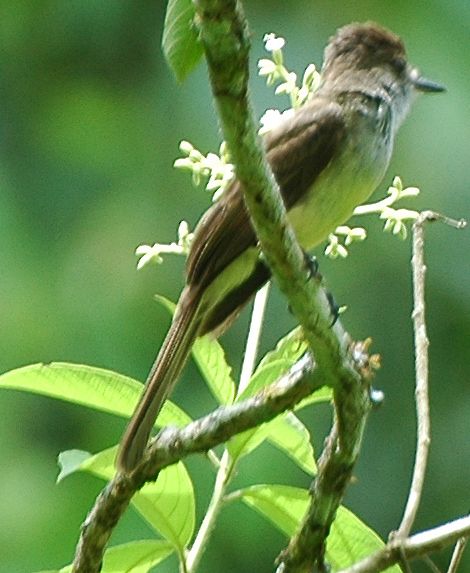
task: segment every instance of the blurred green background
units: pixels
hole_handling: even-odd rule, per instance
[[[177,85],[160,52],[165,3],[153,0],[67,1],[2,0],[0,15],[1,52],[0,163],[0,372],[43,360],[96,364],[143,380],[168,326],[168,315],[151,298],[156,291],[175,299],[182,285],[183,260],[170,260],[165,266],[136,272],[134,250],[137,244],[172,241],[182,217],[194,224],[211,199],[192,188],[188,175],[172,169],[180,139],[188,139],[204,152],[218,148],[219,136],[204,64],[182,85]],[[286,65],[300,73],[310,60],[320,64],[323,46],[337,27],[352,21],[375,20],[402,35],[411,60],[430,77],[447,85],[448,94],[419,99],[399,136],[393,163],[378,193],[384,194],[394,174],[400,174],[407,185],[420,185],[423,194],[408,207],[434,209],[456,217],[470,217],[468,196],[470,4],[466,0],[424,1],[261,1],[245,3],[253,37],[253,100],[258,114],[268,107],[285,105],[256,75],[256,60],[263,55],[262,36],[271,31],[287,38]],[[355,338],[374,337],[373,349],[384,357],[375,385],[387,394],[383,407],[371,415],[354,484],[349,489],[346,504],[383,536],[399,523],[409,482],[414,448],[413,360],[411,323],[410,244],[382,234],[380,222],[372,218],[366,222],[371,240],[354,247],[347,261],[320,263],[338,302],[349,306],[343,322]],[[125,421],[33,395],[4,391],[0,395],[0,572],[21,573],[61,566],[71,561],[78,530],[102,483],[87,475],[76,475],[55,486],[57,453],[74,447],[95,452],[117,442]],[[415,529],[430,527],[467,512],[470,505],[469,370],[470,300],[469,234],[435,224],[427,230],[428,292],[433,439],[427,483]],[[225,509],[201,567],[202,571],[273,571],[272,559],[286,543],[282,536],[249,509],[234,505]],[[267,481],[307,487],[309,478],[268,445],[241,465],[234,486]],[[192,415],[205,413],[213,403],[191,365],[173,397]],[[268,349],[294,323],[278,293],[273,294],[262,348]],[[197,486],[199,511],[203,511],[214,478],[206,462],[196,457],[187,462]],[[234,368],[238,369],[247,325],[245,315],[223,339]],[[130,510],[112,539],[116,543],[152,534]],[[330,419],[327,407],[303,412],[303,420],[314,430],[318,450]],[[169,560],[161,570],[176,571],[176,561]],[[436,557],[443,569],[449,552]]]

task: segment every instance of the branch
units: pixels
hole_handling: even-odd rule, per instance
[[[179,429],[167,427],[163,429],[149,445],[142,461],[133,473],[129,476],[118,474],[99,495],[92,509],[83,524],[72,569],[73,573],[94,573],[100,571],[104,550],[114,528],[129,504],[134,493],[143,486],[145,482],[155,480],[161,470],[193,453],[206,452],[241,432],[251,429],[271,420],[281,413],[292,408],[304,398],[324,384],[309,355],[305,355],[290,371],[276,383],[254,397],[234,405],[220,408],[210,414]]]
[[[422,211],[413,225],[413,254],[412,258],[413,280],[413,298],[414,308],[412,313],[414,330],[415,346],[415,362],[417,426],[417,443],[413,475],[408,498],[403,517],[398,530],[393,536],[403,539],[408,537],[415,519],[422,493],[431,438],[430,427],[429,393],[428,384],[428,350],[429,342],[427,336],[425,318],[425,276],[426,268],[424,260],[424,227],[426,222],[439,220],[458,229],[463,229],[467,225],[464,220],[457,221],[431,211]]]
[[[404,558],[411,560],[416,558],[444,548],[462,539],[470,537],[470,515],[469,515],[440,526],[414,535],[404,540],[396,538],[391,541],[381,550],[350,567],[337,573],[377,573],[384,570],[401,561]]]
[[[275,278],[289,302],[293,312],[302,326],[324,382],[334,389],[336,422],[313,489],[311,506],[300,530],[280,557],[282,572],[310,571],[315,563],[322,563],[324,544],[357,458],[369,405],[368,383],[356,368],[350,350],[351,341],[339,323],[331,327],[331,314],[329,301],[317,281],[308,280],[303,253],[289,224],[279,190],[262,150],[248,95],[248,66],[249,40],[246,21],[239,0],[193,0],[196,8],[200,35],[208,64],[213,93],[224,137],[234,163],[236,174],[244,191],[247,206],[263,252]]]
[[[430,441],[430,420],[428,386],[428,342],[425,320],[425,277],[426,267],[424,261],[424,227],[426,222],[439,221],[461,230],[466,227],[466,220],[455,220],[431,211],[421,212],[413,225],[413,255],[412,259],[413,279],[413,297],[414,301],[413,320],[415,338],[416,402],[418,428],[415,460],[412,481],[408,498],[401,524],[396,532],[390,536],[390,540],[384,548],[341,573],[377,573],[400,561],[424,555],[459,540],[455,553],[455,561],[458,562],[465,544],[460,540],[464,537],[470,535],[470,516],[408,538],[409,533],[414,522],[421,498],[427,464]],[[452,571],[452,562],[448,570]]]

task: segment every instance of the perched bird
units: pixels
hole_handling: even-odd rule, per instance
[[[290,221],[302,247],[308,251],[351,216],[354,208],[370,196],[382,179],[391,157],[395,136],[417,92],[441,92],[444,87],[421,77],[417,70],[408,64],[403,43],[396,35],[373,23],[347,25],[338,30],[326,46],[320,86],[312,98],[265,136],[264,142],[267,158],[280,188]],[[178,379],[196,338],[210,332],[221,333],[256,292],[270,277],[270,271],[260,255],[257,239],[244,203],[243,190],[238,180],[234,179],[219,200],[203,216],[197,226],[187,262],[185,286],[179,299],[172,324],[148,377],[143,394],[122,439],[118,456],[118,468],[125,473],[131,472],[141,459],[157,415]]]

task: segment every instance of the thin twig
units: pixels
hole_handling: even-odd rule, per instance
[[[386,569],[399,562],[403,554],[409,560],[414,559],[442,549],[457,542],[460,538],[468,538],[470,535],[470,516],[466,516],[440,526],[414,535],[404,540],[397,538],[392,540],[381,550],[348,568],[342,570],[337,573],[378,573]]]
[[[222,508],[226,491],[236,468],[236,463],[232,459],[227,448],[223,453],[216,477],[214,487],[209,505],[191,548],[187,555],[186,562],[187,573],[195,572],[214,528],[219,514]],[[241,393],[248,384],[254,370],[269,291],[269,282],[256,294],[254,302],[241,373],[237,396]]]
[[[458,568],[460,563],[463,556],[464,551],[468,542],[468,538],[469,537],[465,538],[461,537],[457,542],[454,548],[449,566],[447,573],[457,573]]]
[[[413,225],[412,256],[413,288],[413,310],[412,315],[414,331],[415,349],[415,388],[417,419],[417,443],[412,480],[404,513],[401,523],[396,533],[397,537],[407,538],[413,525],[419,505],[423,488],[431,437],[430,432],[429,392],[428,387],[428,349],[429,343],[426,330],[425,315],[425,275],[426,269],[424,261],[424,225],[429,219],[426,212],[420,215]]]
[[[239,385],[237,394],[241,394],[248,384],[254,370],[257,357],[261,331],[270,288],[270,281],[263,288],[258,291],[255,297],[248,335],[241,372]]]
[[[466,224],[464,220],[455,220],[431,211],[423,211],[413,224],[412,259],[413,285],[413,320],[415,347],[415,388],[417,419],[417,443],[412,480],[404,513],[399,527],[394,536],[403,539],[408,537],[415,519],[422,493],[424,482],[431,438],[429,400],[428,373],[428,342],[425,319],[425,276],[426,268],[424,260],[424,227],[426,222],[438,220],[459,229],[465,228]]]
[[[187,556],[186,565],[188,573],[195,572],[214,528],[218,516],[222,507],[225,492],[233,472],[233,465],[227,450],[225,450],[222,456],[220,466],[216,478],[214,488],[210,502],[193,544]]]

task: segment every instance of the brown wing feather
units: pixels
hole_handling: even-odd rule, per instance
[[[280,188],[287,210],[302,199],[317,177],[331,160],[344,134],[344,122],[341,107],[337,104],[316,98],[296,112],[293,118],[286,121],[267,135],[265,142],[267,157]],[[244,201],[240,184],[236,179],[225,192],[222,197],[203,217],[197,227],[194,241],[187,263],[187,279],[189,285],[197,285],[203,289],[210,284],[219,273],[250,246],[254,246],[257,241]]]

